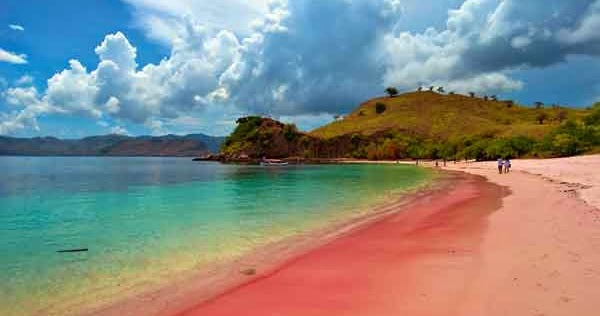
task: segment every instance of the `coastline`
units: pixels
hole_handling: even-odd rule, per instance
[[[600,288],[600,212],[581,190],[595,192],[599,187],[586,182],[568,180],[569,175],[579,179],[577,174],[561,174],[562,160],[545,161],[555,173],[541,177],[525,167],[529,165],[541,166],[540,160],[515,160],[512,174],[498,175],[493,163],[449,163],[443,170],[463,176],[462,186],[456,183],[415,195],[399,204],[386,204],[388,209],[375,216],[333,229],[327,235],[322,232],[304,240],[284,243],[256,252],[210,278],[198,276],[173,287],[163,289],[87,315],[263,315],[267,314],[302,315],[329,315],[331,310],[341,311],[346,315],[384,315],[402,313],[425,315],[501,315],[510,314],[553,315],[592,315],[600,305],[594,299]],[[594,164],[600,163],[600,155],[574,159],[592,159]],[[244,269],[255,269],[256,274],[246,275]]]
[[[384,217],[340,236],[293,259],[282,263],[277,268],[266,275],[235,287],[207,301],[197,301],[195,306],[179,312],[167,312],[162,315],[294,315],[330,315],[332,310],[347,315],[389,315],[406,311],[413,311],[411,302],[421,302],[418,278],[427,279],[427,285],[435,284],[435,279],[443,279],[444,284],[433,289],[449,293],[460,293],[463,286],[463,275],[475,271],[478,264],[477,248],[486,225],[486,217],[501,206],[500,198],[508,193],[505,189],[486,181],[482,177],[453,172],[452,183],[426,196],[421,196]],[[455,271],[449,274],[446,269],[432,268],[441,265]],[[449,299],[449,295],[439,295],[438,298]],[[454,259],[447,261],[449,255]]]
[[[401,192],[389,193],[379,202],[368,207],[368,211],[363,211],[361,215],[347,219],[343,219],[330,225],[262,246],[228,263],[205,266],[198,270],[184,272],[175,280],[167,285],[163,284],[130,290],[124,289],[121,298],[113,302],[99,304],[94,307],[83,306],[79,307],[73,305],[71,309],[82,311],[76,315],[89,316],[134,315],[172,315],[188,309],[200,302],[209,300],[234,288],[261,278],[291,261],[334,240],[377,222],[404,209],[409,205],[444,190],[452,183],[449,174],[432,171],[431,179],[417,187]]]

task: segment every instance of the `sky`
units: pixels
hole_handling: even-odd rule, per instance
[[[386,87],[393,86],[402,91],[413,91],[419,86],[444,86],[447,91],[495,95],[527,105],[537,101],[583,107],[600,100],[600,0],[441,0],[425,2],[420,0],[176,0],[63,0],[59,1],[3,0],[0,4],[0,134],[19,137],[48,136],[75,138],[101,134],[151,135],[201,133],[226,136],[235,126],[235,119],[245,115],[267,115],[309,130],[331,121],[335,115],[348,113],[364,100],[382,94]]]

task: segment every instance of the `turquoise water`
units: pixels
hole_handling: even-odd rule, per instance
[[[109,302],[131,290],[164,283],[187,271],[201,269],[203,265],[226,262],[259,246],[356,216],[363,215],[368,206],[380,202],[390,192],[409,190],[425,183],[430,177],[427,171],[410,166],[392,165],[343,165],[297,166],[269,168],[193,162],[184,158],[62,158],[0,157],[2,179],[0,186],[0,315],[30,315],[41,310],[44,315],[67,315],[77,306]],[[58,249],[89,248],[87,253],[57,253]]]

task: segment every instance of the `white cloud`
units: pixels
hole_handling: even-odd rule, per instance
[[[23,85],[29,85],[33,83],[34,79],[32,76],[28,75],[24,75],[15,81],[15,84],[20,86]]]
[[[154,133],[185,129],[225,134],[232,128],[236,115],[269,114],[283,119],[301,122],[328,120],[335,113],[344,113],[354,108],[358,102],[381,92],[385,86],[392,85],[411,90],[420,85],[443,85],[449,91],[497,94],[522,89],[523,83],[513,78],[514,70],[529,67],[544,67],[562,62],[570,55],[600,56],[600,40],[594,31],[600,8],[600,1],[531,0],[526,2],[514,0],[467,0],[448,14],[444,27],[408,32],[398,28],[405,16],[404,1],[335,0],[323,1],[258,1],[224,0],[218,3],[205,1],[179,0],[169,2],[154,0],[128,0],[136,9],[137,21],[150,36],[171,48],[169,56],[154,64],[138,65],[138,51],[122,32],[108,34],[95,49],[99,62],[87,68],[74,58],[68,67],[48,79],[46,91],[14,91],[4,94],[31,116],[55,113],[89,116],[96,119],[143,125]],[[3,114],[3,125],[16,118],[19,113]]]
[[[180,17],[187,16],[192,17],[197,21],[201,21],[204,26],[216,30],[228,30],[240,34],[248,34],[252,31],[250,26],[254,20],[263,18],[264,14],[268,12],[268,4],[271,0],[222,0],[218,1],[196,0],[172,0],[168,1],[156,0],[124,0],[134,6],[138,25],[147,31],[149,36],[162,42],[168,44],[180,34],[181,29],[185,28],[185,24]]]
[[[20,130],[27,129],[40,130],[36,119],[41,115],[60,112],[60,110],[53,107],[44,102],[40,101],[39,94],[35,87],[18,88],[8,88],[3,94],[4,98],[11,105],[23,108],[18,111],[13,111],[10,113],[0,113],[0,135],[5,134],[11,134]]]
[[[124,128],[120,126],[113,126],[110,130],[110,134],[125,135],[129,135],[129,132]]]
[[[115,114],[119,112],[120,110],[120,103],[119,99],[113,96],[111,96],[105,104],[106,111],[111,114]]]
[[[32,86],[27,87],[20,87],[10,88],[5,91],[4,95],[5,99],[9,105],[26,107],[40,103],[39,94],[36,88]]]
[[[397,85],[404,88],[410,88],[420,84],[439,84],[465,92],[497,93],[514,91],[522,88],[523,83],[510,78],[510,71],[527,67],[546,67],[566,60],[567,56],[578,54],[600,56],[600,37],[597,32],[592,32],[600,23],[600,1],[585,0],[569,2],[557,0],[540,1],[494,0],[466,0],[458,9],[450,11],[445,30],[430,29],[423,33],[400,32],[399,34],[387,34],[383,46],[388,53],[384,82],[389,85]]]
[[[19,54],[4,50],[4,49],[0,48],[0,62],[5,62],[15,64],[26,64],[27,62],[27,55],[23,54]]]
[[[25,28],[23,26],[15,24],[9,24],[9,28],[12,30],[17,31],[25,31]]]
[[[83,115],[89,116],[93,118],[101,118],[102,112],[96,107],[95,98],[99,89],[95,83],[94,77],[88,73],[85,67],[77,60],[69,60],[70,68],[64,70],[48,79],[46,92],[43,98],[43,101],[62,110],[67,113]]]

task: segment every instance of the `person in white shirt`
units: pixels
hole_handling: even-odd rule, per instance
[[[503,172],[503,167],[504,163],[502,159],[502,158],[499,157],[497,161],[499,174],[502,174]]]
[[[504,162],[504,173],[506,174],[510,172],[511,164],[511,162],[509,158],[506,158]]]

